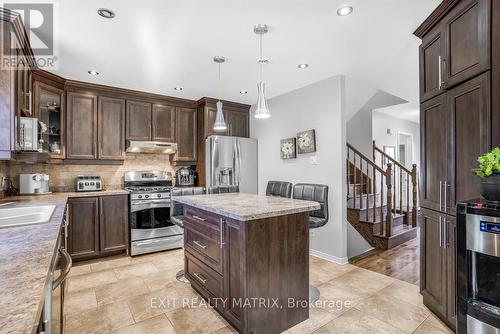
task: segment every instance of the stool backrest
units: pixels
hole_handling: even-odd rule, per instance
[[[266,196],[276,196],[289,198],[291,197],[292,189],[292,183],[288,182],[280,181],[269,181],[267,185],[266,192]]]
[[[171,217],[176,216],[183,215],[183,208],[182,204],[179,203],[174,201],[173,198],[178,196],[195,195],[200,195],[205,193],[205,191],[203,187],[180,187],[178,188],[172,188],[171,191],[171,195],[172,199],[171,202],[170,213]]]
[[[208,187],[207,189],[207,193],[210,194],[230,193],[238,193],[239,191],[239,186],[235,185],[237,186],[218,186]]]
[[[318,210],[313,211],[309,213],[310,216],[315,217],[322,218],[328,220],[329,215],[328,208],[328,186],[319,184],[310,184],[300,183],[294,185],[293,190],[293,198],[298,199],[314,201],[318,202],[322,207]]]

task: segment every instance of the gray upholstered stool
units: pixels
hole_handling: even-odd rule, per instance
[[[237,185],[235,186],[218,186],[208,187],[207,189],[207,193],[210,194],[232,193],[236,193],[239,192],[239,186]]]
[[[306,200],[319,202],[321,209],[309,213],[309,229],[318,228],[325,225],[328,221],[329,217],[328,208],[328,185],[310,184],[296,184],[293,189],[293,198],[296,199]],[[309,300],[312,304],[320,298],[320,291],[315,287],[309,284]]]
[[[289,198],[291,197],[292,189],[292,183],[288,182],[280,181],[269,181],[266,188],[266,196],[275,196]]]
[[[184,228],[183,217],[183,208],[182,204],[175,202],[172,198],[179,196],[193,195],[197,195],[204,194],[204,188],[200,187],[187,187],[183,188],[173,188],[171,191],[171,199],[170,218],[172,223],[179,226],[179,227]],[[185,283],[189,283],[184,274],[184,270],[181,270],[176,273],[176,279],[181,282]]]

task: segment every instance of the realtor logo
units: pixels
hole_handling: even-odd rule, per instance
[[[55,42],[54,5],[53,3],[2,3],[3,7],[19,14],[25,28],[38,67],[55,69],[57,61]]]

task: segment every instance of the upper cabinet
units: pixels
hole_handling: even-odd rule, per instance
[[[172,142],[176,142],[176,108],[173,106],[164,105],[160,104],[153,105],[152,118],[152,140],[155,141]]]
[[[152,107],[151,103],[144,102],[138,101],[127,101],[126,139],[129,140],[147,141],[151,140],[152,128],[151,130],[152,114]]]
[[[452,9],[446,15],[432,30],[426,31],[422,37],[422,43],[420,47],[420,96],[422,102],[427,100],[491,68],[491,0],[465,0],[460,2]]]
[[[125,160],[125,100],[121,99],[105,97],[98,97],[98,158],[102,160]]]
[[[97,153],[97,96],[89,94],[70,92],[67,95],[67,159],[88,160],[93,160],[98,158]]]
[[[13,101],[14,85],[14,72],[4,68],[0,68],[0,160],[9,160],[11,157],[11,151],[14,146],[14,105]],[[0,59],[4,65],[4,59],[10,55],[6,51],[10,48],[11,42],[10,40],[11,34],[5,34],[1,46],[3,52],[0,52]],[[0,21],[2,31],[6,31],[8,23]]]
[[[178,108],[176,110],[175,120],[176,126],[176,140],[178,147],[177,152],[171,156],[171,162],[175,165],[185,165],[196,164],[198,156],[197,153],[197,110],[193,108]]]
[[[201,123],[202,140],[211,135],[218,135],[242,137],[249,137],[249,105],[241,104],[228,101],[223,101],[223,112],[226,125],[226,130],[213,130],[216,114],[216,99],[208,98],[204,98],[199,101],[198,113],[198,117]]]
[[[48,153],[51,159],[65,159],[65,126],[64,91],[60,89],[39,81],[35,81],[34,86],[34,117],[38,119],[39,123],[39,150]]]

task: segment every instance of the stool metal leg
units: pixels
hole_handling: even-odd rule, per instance
[[[189,283],[189,282],[185,276],[184,274],[184,270],[181,270],[176,273],[176,277],[177,281],[184,283]]]
[[[312,285],[309,285],[309,302],[312,303],[316,302],[320,297],[320,293],[319,289]]]

